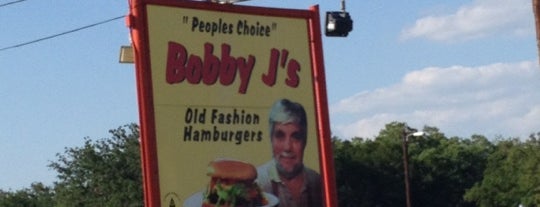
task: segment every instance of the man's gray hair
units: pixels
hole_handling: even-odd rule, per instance
[[[297,124],[301,128],[303,136],[304,142],[306,142],[307,136],[307,120],[306,113],[304,108],[301,104],[291,101],[287,99],[281,99],[276,101],[271,108],[269,115],[270,138],[273,136],[273,130],[275,123],[286,124],[292,123]]]

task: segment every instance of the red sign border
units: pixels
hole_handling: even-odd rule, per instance
[[[282,17],[305,18],[309,23],[310,55],[313,67],[315,104],[319,149],[320,171],[322,178],[324,207],[337,207],[337,198],[331,136],[329,124],[329,117],[325,77],[319,9],[317,5],[310,7],[309,10],[282,9],[234,5],[230,4],[218,4],[207,1],[151,0],[129,0],[129,14],[126,18],[126,23],[130,31],[133,43],[136,72],[137,91],[139,108],[141,144],[141,155],[144,195],[144,206],[155,207],[161,206],[161,199],[159,189],[159,178],[157,162],[157,152],[152,82],[150,67],[148,26],[146,9],[148,5],[156,5],[228,12]]]

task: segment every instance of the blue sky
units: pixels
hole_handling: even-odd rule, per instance
[[[515,0],[395,1],[365,0],[361,1],[347,1],[347,8],[354,20],[354,29],[347,38],[335,38],[323,37],[323,43],[332,134],[344,138],[359,137],[372,138],[388,123],[394,121],[406,122],[413,127],[420,128],[425,125],[437,127],[448,136],[469,137],[475,133],[491,137],[526,137],[533,132],[540,131],[540,80],[533,14],[530,0]],[[85,136],[94,139],[109,137],[108,130],[133,122],[138,123],[138,114],[134,65],[118,63],[120,45],[129,45],[129,35],[124,20],[120,19],[94,27],[20,47],[0,51],[0,176],[0,189],[20,189],[38,181],[50,184],[55,180],[55,173],[46,165],[67,147],[82,146]],[[12,46],[127,14],[128,1],[95,0],[91,1],[56,0],[50,1],[27,0],[0,8],[0,48]],[[253,0],[241,4],[248,5],[304,9],[319,3],[321,12],[340,9],[340,0],[283,1],[269,0]],[[0,5],[13,1],[0,0]]]

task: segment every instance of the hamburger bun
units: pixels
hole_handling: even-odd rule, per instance
[[[224,179],[228,179],[242,181],[254,181],[257,177],[257,173],[256,168],[252,165],[248,163],[240,161],[234,160],[222,159],[224,160],[216,160],[209,163],[208,170],[208,176],[215,178]]]

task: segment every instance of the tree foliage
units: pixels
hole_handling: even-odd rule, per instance
[[[409,172],[411,183],[412,205],[417,206],[474,206],[474,203],[464,200],[463,196],[466,190],[482,179],[483,172],[488,156],[493,151],[493,147],[486,137],[475,135],[471,139],[447,138],[437,128],[425,126],[423,130],[430,136],[420,137],[411,137],[408,143],[409,151]],[[350,140],[340,140],[336,138],[333,139],[338,191],[340,206],[346,207],[353,206],[403,206],[405,202],[405,194],[402,145],[404,123],[393,122],[387,125],[374,139],[354,138]]]
[[[58,182],[55,182],[55,187],[57,206],[142,206],[142,179],[140,163],[139,134],[138,125],[132,124],[109,131],[112,136],[111,138],[94,141],[86,137],[83,147],[66,148],[63,154],[57,154],[58,160],[50,163],[50,167],[58,172]]]
[[[501,140],[497,142],[495,151],[489,157],[486,169],[482,180],[474,185],[475,186],[466,192],[465,199],[476,202],[480,207],[497,206],[516,206],[520,205],[529,206],[538,206],[540,203],[540,141],[532,134],[526,142],[522,142],[518,139]]]
[[[540,202],[540,133],[532,134],[525,142],[518,138],[505,139],[499,138],[493,141],[481,135],[474,135],[469,138],[447,137],[435,127],[425,126],[422,130],[429,135],[421,137],[409,137],[408,144],[410,186],[413,206],[469,207],[514,206],[522,205],[528,207],[538,206]],[[131,124],[109,131],[112,137],[95,141],[85,137],[84,145],[80,147],[66,148],[63,153],[58,153],[56,161],[51,162],[49,166],[57,172],[58,181],[51,187],[38,183],[33,184],[28,188],[12,192],[0,190],[0,207],[105,206],[143,206],[138,125]],[[388,124],[373,138],[364,138],[340,139],[335,136],[332,140],[334,152],[339,207],[405,206],[404,166],[402,148],[403,131],[405,123],[393,122]]]
[[[54,192],[51,188],[46,186],[41,183],[34,183],[28,188],[27,188],[13,192],[4,191],[0,190],[0,206],[3,207],[51,207],[55,206],[54,196]]]

